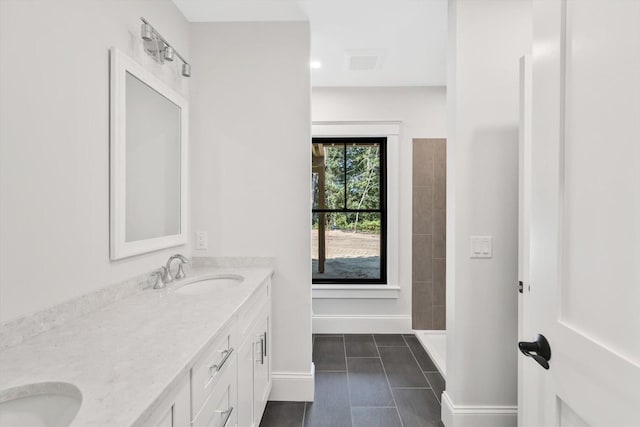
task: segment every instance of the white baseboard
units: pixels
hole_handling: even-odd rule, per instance
[[[442,421],[445,427],[517,427],[517,406],[476,406],[454,405],[446,391],[442,395]]]
[[[343,315],[313,315],[313,333],[405,333],[409,334],[412,333],[411,324],[411,316],[407,315],[383,315],[379,316]]]
[[[315,367],[312,362],[310,372],[272,372],[272,387],[269,400],[276,401],[293,401],[310,402],[314,400]]]

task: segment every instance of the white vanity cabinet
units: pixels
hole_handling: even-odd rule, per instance
[[[268,280],[258,291],[239,314],[238,325],[241,332],[239,336],[241,343],[238,358],[238,427],[255,427],[259,426],[271,388],[271,365],[270,361],[271,341],[271,326],[270,322],[271,316],[270,283]]]
[[[270,361],[271,315],[271,283],[268,278],[240,308],[236,317],[228,324],[194,365],[191,372],[192,427],[258,427],[263,414],[271,388],[271,365]]]
[[[271,388],[271,282],[268,278],[240,308],[235,316],[226,323],[196,359],[188,373],[176,389],[158,408],[145,426],[154,427],[258,427],[265,409]]]

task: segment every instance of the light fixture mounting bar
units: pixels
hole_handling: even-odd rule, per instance
[[[190,65],[184,58],[161,34],[143,17],[140,17],[141,21],[145,24],[150,26],[154,34],[167,46],[172,48],[175,55],[185,64],[190,67]]]

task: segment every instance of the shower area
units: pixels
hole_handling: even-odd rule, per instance
[[[446,379],[446,203],[446,139],[413,139],[412,206],[412,326],[417,337],[436,365],[442,375]]]

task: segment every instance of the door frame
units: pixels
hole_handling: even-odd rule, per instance
[[[532,138],[531,129],[532,107],[532,67],[530,55],[525,55],[520,60],[520,93],[519,102],[520,116],[519,139],[519,225],[518,248],[518,278],[519,282],[518,305],[518,341],[525,341],[525,317],[527,296],[529,288],[530,226],[531,204],[531,153]],[[523,402],[524,390],[523,380],[525,359],[518,356],[517,408],[518,413],[517,422],[518,427],[523,427]]]

